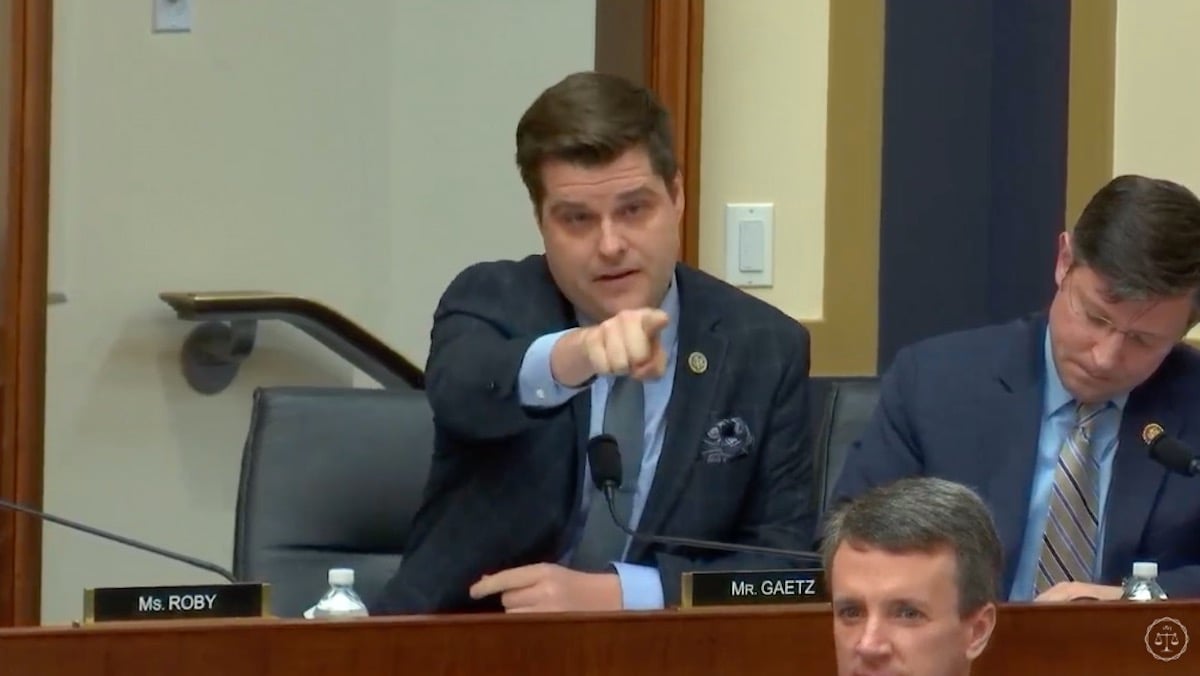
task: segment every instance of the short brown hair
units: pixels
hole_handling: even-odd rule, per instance
[[[1200,289],[1200,200],[1188,189],[1171,181],[1136,175],[1122,175],[1113,179],[1096,193],[1082,212],[1071,234],[1073,263],[1090,267],[1110,284],[1110,295],[1117,301],[1177,296]]]
[[[897,554],[920,552],[931,553],[944,547],[955,554],[960,616],[964,617],[987,604],[998,600],[998,588],[1003,570],[1003,550],[990,511],[974,491],[959,483],[932,477],[910,477],[877,487],[850,501],[842,503],[827,520],[821,544],[824,567],[828,578],[835,553],[842,544],[864,546]]]
[[[523,114],[516,128],[516,162],[531,199],[539,211],[545,194],[540,170],[544,160],[555,159],[591,166],[606,164],[631,148],[644,146],[654,171],[670,188],[677,173],[670,115],[651,90],[614,75],[588,71],[572,74],[544,91]]]

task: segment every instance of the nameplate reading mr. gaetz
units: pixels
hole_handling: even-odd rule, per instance
[[[822,571],[818,569],[797,569],[795,570],[703,572],[684,573],[682,583],[682,607],[692,607],[744,605],[781,605],[829,602]]]

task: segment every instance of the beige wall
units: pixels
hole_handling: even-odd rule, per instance
[[[1200,62],[1200,42],[1196,39],[1200,24],[1200,3],[1190,0],[1117,0],[1114,142],[1114,174],[1139,173],[1173,179],[1200,193],[1200,126],[1196,123],[1200,110],[1200,89],[1197,85],[1196,65]]]
[[[724,276],[725,238],[724,205],[729,202],[774,202],[774,285],[769,288],[748,290],[800,320],[822,318],[825,252],[826,132],[830,6],[828,0],[782,1],[774,0],[708,0],[705,11],[700,220],[700,264],[716,276]]]
[[[1117,0],[1113,165],[1113,175],[1136,173],[1173,180],[1200,194],[1200,125],[1196,122],[1200,109],[1200,90],[1197,86],[1196,64],[1200,63],[1200,42],[1196,39],[1200,25],[1200,3],[1193,0]],[[1194,340],[1200,340],[1200,327],[1189,335]]]
[[[231,389],[209,398],[190,391],[178,371],[178,348],[191,325],[177,320],[156,295],[163,290],[254,288],[302,293],[326,300],[423,363],[432,307],[451,274],[469,260],[520,255],[537,249],[536,233],[511,158],[512,127],[523,105],[539,90],[570,71],[591,67],[594,35],[594,0],[354,1],[354,12],[327,0],[271,0],[195,3],[192,34],[152,35],[150,3],[139,0],[60,0],[55,3],[51,194],[51,285],[70,299],[49,311],[45,502],[48,510],[229,565],[238,469],[253,387],[288,383],[345,384],[362,380],[349,367],[296,332],[276,323],[261,326],[255,351]],[[212,576],[49,525],[45,528],[42,621],[57,624],[79,618],[83,587],[209,581]]]

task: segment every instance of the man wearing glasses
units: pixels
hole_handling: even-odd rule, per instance
[[[1091,199],[1072,232],[1060,235],[1055,274],[1058,289],[1046,313],[1016,322],[937,337],[901,350],[882,381],[880,403],[862,438],[850,448],[834,496],[839,502],[905,476],[931,475],[963,483],[977,490],[991,509],[1004,546],[1004,597],[1013,600],[1063,601],[1083,598],[1116,599],[1134,561],[1157,561],[1160,583],[1171,597],[1200,597],[1200,484],[1168,472],[1148,456],[1145,436],[1157,429],[1200,449],[1200,354],[1181,342],[1200,316],[1200,199],[1175,182],[1125,175],[1112,180]]]

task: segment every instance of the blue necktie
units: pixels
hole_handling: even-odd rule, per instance
[[[1049,502],[1049,513],[1036,575],[1035,589],[1039,594],[1057,583],[1067,581],[1091,582],[1096,559],[1099,527],[1099,465],[1091,447],[1091,431],[1096,417],[1107,408],[1107,403],[1102,405],[1078,405],[1077,410],[1077,422],[1061,449]]]

